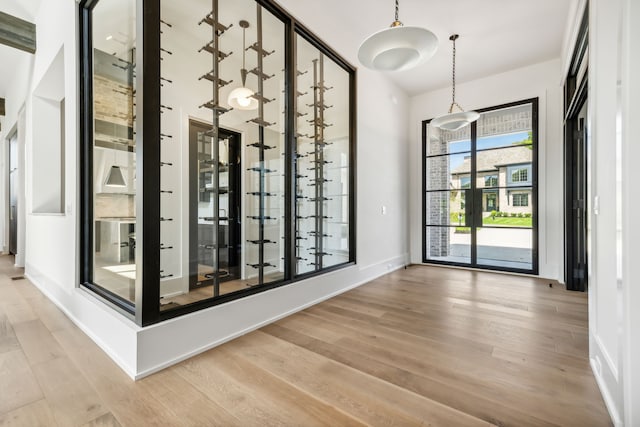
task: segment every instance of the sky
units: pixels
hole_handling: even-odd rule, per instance
[[[488,137],[478,137],[476,150],[481,150],[502,147],[506,147],[510,146],[514,143],[526,140],[528,136],[528,132],[521,132],[512,134],[492,136]],[[469,155],[470,147],[470,140],[451,142],[449,148],[449,153],[454,154],[450,156],[450,169],[452,170],[458,166],[463,162],[465,157]]]

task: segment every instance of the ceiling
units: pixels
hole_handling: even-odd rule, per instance
[[[406,26],[423,26],[434,32],[439,39],[440,44],[435,56],[425,63],[412,70],[385,74],[410,96],[451,85],[451,43],[447,38],[453,33],[461,34],[457,44],[457,82],[464,82],[539,62],[559,57],[569,13],[578,0],[400,0],[400,19]],[[280,3],[312,30],[319,34],[350,61],[357,66],[357,50],[360,43],[369,35],[388,26],[394,19],[394,0],[322,0],[279,0]],[[42,0],[0,0],[0,11],[28,20],[33,21]],[[11,64],[28,54],[0,45],[0,63]],[[8,79],[12,72],[12,67],[2,66],[0,70],[0,97],[4,96]]]
[[[11,64],[16,64],[32,56],[31,54],[0,44],[0,72],[0,97],[5,97],[8,85],[13,79],[14,68]],[[33,23],[40,6],[42,0],[0,0],[0,11],[16,17]]]
[[[570,12],[578,0],[400,0],[400,20],[404,25],[425,27],[435,33],[439,40],[439,48],[434,57],[425,63],[412,70],[386,73],[390,79],[411,96],[451,85],[451,65],[452,47],[448,37],[455,32],[461,36],[456,43],[457,53],[456,62],[457,82],[469,81],[524,66],[559,57]],[[309,28],[335,47],[354,64],[359,66],[356,59],[358,46],[367,36],[389,26],[394,19],[394,0],[322,0],[279,0],[294,16],[298,16]],[[332,34],[319,29],[327,27],[333,29]]]

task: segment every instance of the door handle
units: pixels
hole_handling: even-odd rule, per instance
[[[483,227],[483,204],[482,206],[483,198],[483,189],[475,189],[475,196],[473,201],[475,211],[474,220],[474,227]]]
[[[473,214],[473,205],[472,190],[470,189],[466,189],[465,191],[464,189],[465,201],[465,227],[471,227],[472,220]]]

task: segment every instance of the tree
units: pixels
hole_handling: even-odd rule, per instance
[[[532,132],[530,131],[528,134],[527,138],[521,141],[518,141],[511,144],[514,145],[522,145],[527,146],[531,151],[533,142]]]

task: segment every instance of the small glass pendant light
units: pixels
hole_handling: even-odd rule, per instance
[[[246,79],[248,72],[245,66],[245,34],[246,30],[249,26],[248,22],[242,19],[239,23],[240,27],[243,28],[243,60],[241,74],[242,86],[231,91],[228,97],[228,104],[235,109],[244,110],[254,110],[258,108],[258,101],[253,97],[255,93],[250,89],[246,87]]]

